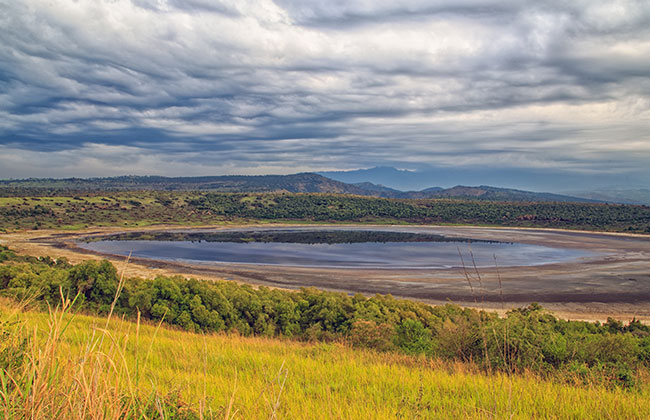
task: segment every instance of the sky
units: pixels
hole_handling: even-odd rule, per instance
[[[494,173],[505,174],[507,186],[560,190],[592,182],[604,185],[650,186],[650,1],[519,1],[431,0],[427,1],[341,0],[234,0],[0,0],[0,178],[138,175],[151,174],[173,176],[240,174],[283,174],[311,171],[336,171],[385,166],[423,172],[475,173],[477,185]]]

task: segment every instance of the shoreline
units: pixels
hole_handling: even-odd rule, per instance
[[[626,321],[634,318],[650,323],[650,236],[637,234],[529,228],[419,225],[317,224],[316,227],[351,227],[411,229],[427,229],[450,236],[469,236],[479,239],[492,239],[559,247],[586,249],[599,252],[599,256],[571,262],[533,266],[481,268],[478,273],[466,268],[481,286],[475,294],[471,292],[464,271],[457,269],[353,269],[316,268],[228,264],[210,265],[132,258],[125,270],[126,275],[133,277],[154,277],[158,275],[177,275],[213,280],[228,280],[255,285],[288,289],[311,287],[328,290],[371,295],[378,293],[435,304],[452,303],[501,313],[536,301],[560,318],[604,322],[609,316]],[[136,228],[109,227],[89,228],[75,231],[57,230],[29,231],[1,234],[0,242],[19,253],[37,256],[66,257],[74,264],[87,259],[108,259],[120,269],[124,266],[124,257],[101,255],[76,246],[74,239],[84,236],[136,231],[222,229],[310,226],[306,224],[235,224],[231,225],[196,226],[162,225]]]

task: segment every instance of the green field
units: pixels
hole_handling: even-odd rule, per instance
[[[7,365],[12,343],[22,343],[24,366],[13,366],[9,370],[18,380],[22,368],[26,374],[38,372],[48,384],[33,391],[39,400],[21,399],[18,391],[4,382],[0,410],[7,418],[56,418],[55,411],[60,410],[60,418],[85,418],[74,413],[102,412],[106,419],[119,412],[129,418],[188,418],[287,419],[489,419],[494,418],[531,419],[647,419],[650,415],[650,388],[634,391],[610,389],[595,385],[571,386],[546,380],[531,374],[511,375],[478,373],[468,363],[447,363],[425,358],[354,349],[341,344],[303,343],[266,338],[252,338],[233,335],[196,334],[148,325],[141,325],[113,319],[107,329],[105,319],[89,316],[18,311],[6,301],[0,306],[1,332],[14,338],[0,343],[0,363]],[[15,339],[20,335],[33,337],[25,342]],[[69,323],[68,328],[59,335],[56,331]],[[168,395],[157,403],[154,395]],[[29,417],[26,412],[39,414]]]

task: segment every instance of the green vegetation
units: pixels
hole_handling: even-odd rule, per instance
[[[4,189],[5,196],[0,198],[0,230],[53,228],[74,229],[90,226],[139,226],[155,224],[173,224],[194,225],[249,221],[322,222],[414,223],[433,224],[473,224],[498,226],[543,227],[643,233],[650,233],[650,207],[645,206],[572,203],[499,202],[439,199],[429,200],[405,200],[329,194],[249,193],[163,192],[159,191],[74,193],[69,195],[17,196]],[[19,190],[15,194],[28,192],[31,190]]]
[[[495,314],[449,305],[435,307],[416,302],[378,295],[371,298],[307,289],[296,292],[251,287],[230,282],[212,282],[176,277],[157,277],[153,279],[128,278],[120,285],[116,268],[107,261],[87,261],[73,266],[62,260],[18,256],[4,247],[0,253],[0,289],[5,296],[21,299],[32,299],[54,305],[60,300],[60,294],[76,296],[75,307],[92,313],[109,314],[117,288],[123,289],[114,304],[115,313],[133,318],[137,316],[156,322],[160,321],[193,332],[227,332],[247,336],[283,337],[309,341],[346,342],[353,346],[452,361],[471,363],[487,371],[512,372],[530,371],[562,381],[588,383],[635,388],[650,365],[650,328],[634,320],[626,325],[612,319],[605,324],[559,320],[536,305],[511,311],[502,319]]]
[[[356,349],[340,343],[307,343],[259,337],[213,334],[196,334],[145,324],[103,319],[57,311],[50,314],[19,310],[0,300],[0,336],[8,338],[0,341],[0,370],[3,378],[13,378],[0,389],[0,417],[13,420],[149,419],[195,420],[200,419],[401,419],[599,419],[606,418],[638,420],[650,418],[650,388],[646,387],[632,392],[618,388],[610,389],[596,384],[573,386],[546,380],[528,372],[518,375],[480,373],[468,363],[448,363],[421,357]]]

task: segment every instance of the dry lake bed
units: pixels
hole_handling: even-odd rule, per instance
[[[20,252],[35,255],[64,256],[75,262],[85,258],[107,257],[121,267],[127,254],[133,250],[133,256],[127,268],[127,275],[179,274],[211,279],[225,279],[280,288],[314,287],[351,293],[386,294],[437,304],[447,302],[499,311],[536,301],[563,317],[574,319],[603,320],[609,315],[625,320],[635,318],[650,321],[650,236],[538,229],[463,227],[340,225],[338,226],[236,226],[193,229],[153,227],[137,230],[148,234],[139,238],[133,230],[106,228],[72,232],[54,231],[35,231],[1,235],[0,242]],[[314,235],[335,231],[348,232],[345,239],[313,239]],[[230,237],[241,233],[262,232],[263,239]],[[357,239],[364,232],[375,232],[370,240]],[[199,235],[215,232],[219,235],[207,240]],[[428,239],[420,235],[441,236],[442,240]],[[132,235],[116,239],[109,235],[124,234]],[[268,239],[268,232],[283,239]],[[285,239],[296,232],[299,239]],[[391,235],[404,236],[404,240],[395,240]],[[230,239],[218,238],[225,232]],[[153,234],[163,235],[163,242]],[[83,240],[92,237],[91,243]]]

